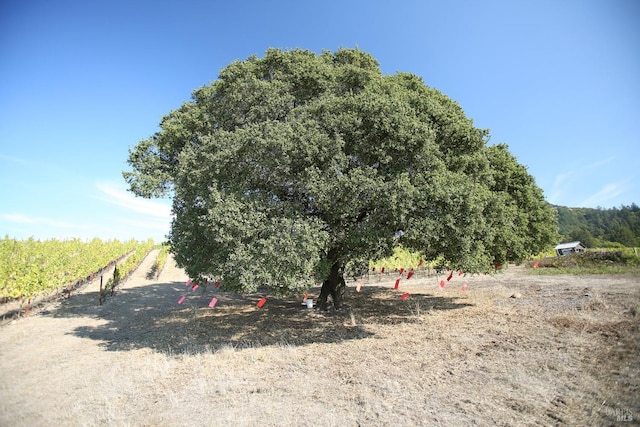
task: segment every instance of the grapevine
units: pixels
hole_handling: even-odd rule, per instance
[[[127,280],[130,276],[138,267],[151,250],[153,247],[153,240],[149,239],[147,242],[137,245],[132,254],[127,257],[124,261],[116,264],[113,276],[107,283],[103,292],[105,295],[107,291],[116,287],[121,282]]]
[[[57,290],[66,284],[86,279],[139,246],[138,242],[134,240],[123,242],[116,240],[106,242],[96,238],[88,242],[84,242],[79,239],[65,240],[47,240],[43,241],[31,239],[20,241],[6,237],[0,241],[0,299],[30,299],[40,294]]]

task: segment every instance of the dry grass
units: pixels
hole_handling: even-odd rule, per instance
[[[393,290],[393,282],[365,281],[360,293],[350,286],[344,311],[323,313],[304,308],[300,299],[269,299],[263,310],[254,306],[261,295],[242,297],[219,294],[216,309],[206,308],[209,299],[190,292],[183,306],[175,303],[185,291],[179,271],[170,262],[158,283],[141,279],[100,308],[69,301],[33,317],[16,321],[0,330],[0,425],[255,425],[374,426],[399,425],[608,425],[616,423],[618,414],[631,414],[635,424],[640,416],[640,323],[635,311],[640,303],[639,281],[637,276],[529,276],[514,268],[498,276],[455,277],[440,291],[435,277],[402,282],[400,291]],[[405,302],[399,298],[404,292],[412,294]],[[469,285],[467,292],[461,291],[462,282]]]

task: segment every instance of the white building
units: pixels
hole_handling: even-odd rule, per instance
[[[573,253],[579,253],[584,252],[586,248],[584,244],[579,241],[575,241],[573,242],[563,243],[556,246],[555,249],[557,255],[562,256],[567,255]]]

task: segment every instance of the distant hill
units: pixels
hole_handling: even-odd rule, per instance
[[[614,247],[619,246],[640,247],[640,207],[633,203],[629,206],[622,206],[618,208],[605,209],[599,208],[571,208],[563,206],[554,206],[558,213],[558,221],[559,233],[563,241],[581,241],[588,247]]]

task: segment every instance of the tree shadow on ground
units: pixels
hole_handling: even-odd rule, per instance
[[[56,317],[88,317],[96,320],[90,325],[75,328],[71,333],[76,336],[99,341],[107,351],[118,351],[148,349],[167,354],[194,354],[214,351],[227,347],[245,348],[278,345],[291,345],[300,346],[315,343],[332,343],[375,336],[372,326],[378,325],[416,322],[420,320],[420,311],[460,309],[472,305],[453,298],[415,293],[405,301],[401,300],[401,293],[382,286],[368,286],[359,293],[349,290],[344,308],[338,311],[321,312],[303,305],[301,297],[279,298],[264,294],[242,296],[218,291],[214,288],[192,291],[181,282],[169,282],[122,289],[102,306],[97,306],[97,293],[80,295],[62,302],[56,309],[41,314]],[[256,305],[263,296],[268,299],[261,309]],[[213,309],[207,307],[214,296],[218,301]],[[317,295],[320,289],[312,289],[310,295]],[[183,295],[184,302],[177,304]]]

